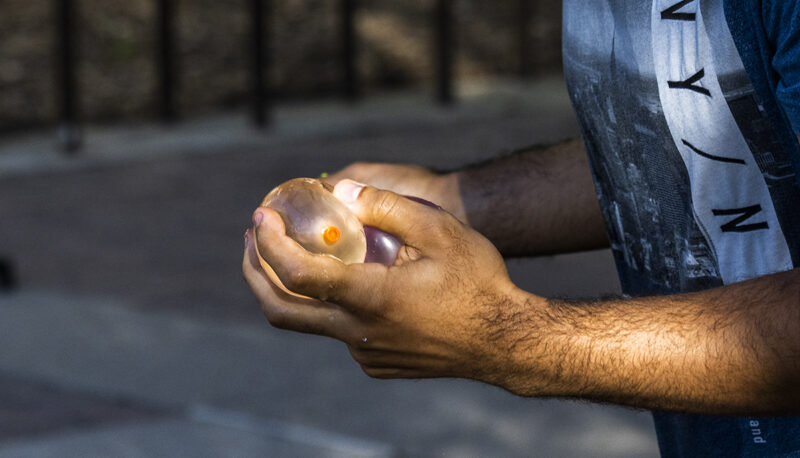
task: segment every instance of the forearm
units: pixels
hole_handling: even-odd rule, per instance
[[[510,355],[506,370],[499,367],[486,373],[498,377],[490,381],[520,395],[533,396],[579,398],[643,408],[714,414],[799,414],[800,407],[800,270],[795,270],[734,285],[698,293],[638,299],[626,299],[579,303],[543,299],[523,294],[514,309],[499,310],[483,318],[488,329],[498,325],[507,329],[501,333],[489,332],[491,344],[502,354]]]
[[[574,140],[552,146],[531,148],[491,162],[470,167],[444,177],[449,186],[457,187],[459,201],[449,205],[474,228],[491,240],[505,256],[542,255],[586,250],[608,246],[608,241],[582,140]]]

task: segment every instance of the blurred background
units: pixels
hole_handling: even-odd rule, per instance
[[[243,234],[254,208],[271,188],[291,178],[333,172],[356,160],[406,162],[448,170],[535,143],[551,142],[579,135],[560,72],[560,1],[537,0],[361,0],[0,0],[0,457],[123,456],[127,457],[362,456],[654,456],[658,454],[649,413],[567,401],[522,399],[490,386],[458,380],[378,381],[367,378],[339,342],[271,329],[240,275]],[[512,277],[524,289],[546,296],[583,297],[619,292],[611,254],[600,251],[555,257],[507,260]]]

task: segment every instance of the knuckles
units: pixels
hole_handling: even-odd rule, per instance
[[[306,291],[312,283],[312,279],[308,272],[303,269],[295,268],[289,268],[286,272],[282,281],[286,287],[292,291],[299,292]]]
[[[434,224],[432,224],[425,228],[429,238],[436,241],[439,245],[448,245],[452,242],[455,231],[450,220],[443,219]]]
[[[368,203],[371,209],[373,223],[380,226],[385,218],[393,213],[399,204],[401,197],[399,195],[385,191],[374,191],[373,202]]]

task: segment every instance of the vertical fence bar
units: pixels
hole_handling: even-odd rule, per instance
[[[174,96],[175,86],[175,60],[174,45],[175,47],[174,32],[174,5],[173,0],[158,0],[158,52],[157,63],[160,83],[159,90],[159,94],[160,98],[159,103],[160,115],[165,122],[173,121],[176,117],[175,100]]]
[[[66,153],[74,153],[80,148],[81,144],[80,132],[77,125],[78,93],[76,74],[76,55],[75,48],[76,44],[75,29],[76,15],[75,6],[72,0],[56,0],[55,18],[57,25],[57,49],[59,73],[58,87],[59,91],[59,122],[58,135],[61,146]]]
[[[0,258],[0,292],[9,292],[16,289],[18,283],[13,262],[7,258]]]
[[[253,122],[258,127],[262,127],[266,125],[268,120],[266,111],[268,108],[268,100],[267,89],[265,83],[265,74],[266,48],[265,41],[266,37],[265,26],[265,12],[267,8],[265,5],[265,0],[251,0],[251,37],[252,41],[251,56],[251,76],[252,110]]]
[[[435,17],[436,27],[437,73],[437,96],[439,103],[446,105],[450,104],[454,101],[453,90],[453,21],[452,0],[437,0]]]
[[[356,4],[356,0],[341,0],[340,7],[340,17],[342,48],[342,61],[343,89],[344,95],[348,100],[353,101],[357,99],[358,95],[358,83],[356,63],[356,40],[355,23],[354,19]]]
[[[520,78],[526,78],[531,75],[530,54],[531,43],[530,36],[530,30],[532,14],[532,9],[530,0],[519,0],[518,17],[518,44],[519,74]]]

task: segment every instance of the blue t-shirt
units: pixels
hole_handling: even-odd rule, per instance
[[[670,294],[703,290],[800,267],[800,187],[793,164],[799,157],[797,138],[789,125],[797,126],[800,79],[796,56],[800,53],[797,7],[800,0],[767,2],[734,0],[654,0],[644,3],[621,0],[564,0],[564,67],[570,94],[580,123],[623,289],[629,295]],[[800,456],[800,418],[740,418],[658,412],[653,414],[663,456]]]
[[[777,131],[785,130],[800,135],[800,56],[800,3],[796,0],[725,0],[724,4],[727,21],[745,67],[765,112]],[[800,181],[800,154],[797,150],[796,139],[782,134],[781,140],[787,150],[795,149],[792,160]]]
[[[795,132],[800,136],[800,2],[787,0],[763,0],[760,17],[766,37],[772,52],[766,56],[769,60],[769,65],[773,72],[771,79],[775,89],[776,98],[784,110]],[[755,19],[760,19],[756,14]]]

